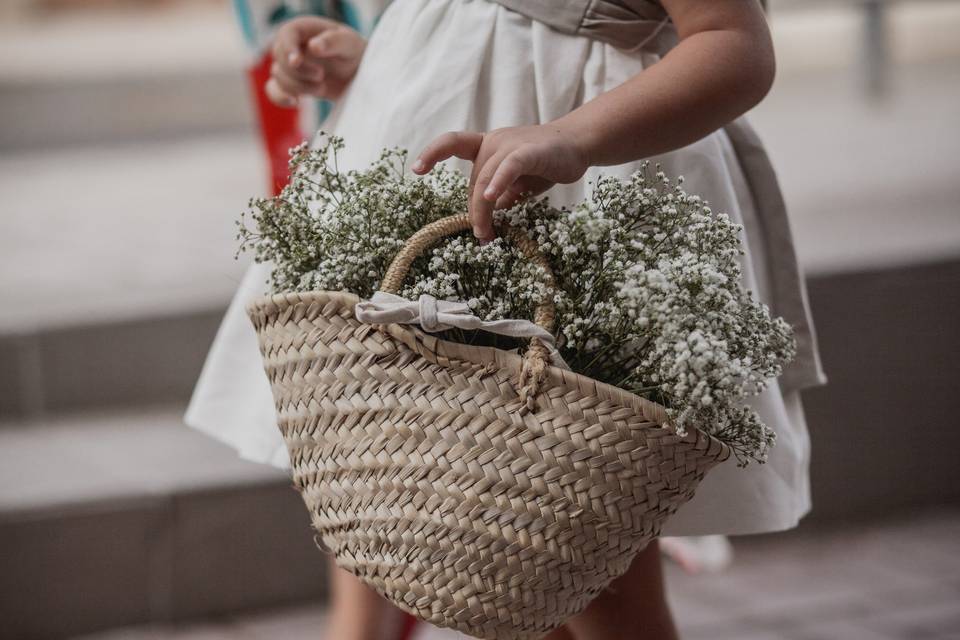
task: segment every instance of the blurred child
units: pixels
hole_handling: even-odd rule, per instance
[[[346,139],[339,168],[366,168],[385,147],[402,146],[417,154],[412,170],[422,175],[444,159],[471,175],[470,215],[477,238],[492,238],[491,211],[511,205],[526,193],[547,193],[555,205],[572,205],[588,197],[588,182],[602,174],[626,176],[639,169],[642,159],[656,161],[671,176],[683,175],[691,189],[743,226],[743,285],[794,327],[799,352],[777,380],[747,402],[778,435],[766,464],[737,469],[733,457],[710,472],[691,499],[664,526],[666,537],[770,532],[792,528],[809,510],[809,439],[799,390],[825,384],[804,282],[797,263],[790,226],[773,169],[760,141],[742,115],[766,95],[774,78],[774,55],[761,5],[754,0],[568,0],[398,0],[386,10],[368,44],[360,34],[335,23],[308,18],[291,19],[278,30],[267,94],[276,104],[291,104],[306,95],[340,98],[323,128]],[[270,265],[252,266],[232,304],[197,387],[191,407],[193,423],[256,458],[286,466],[285,451],[273,418],[273,405],[253,331],[242,307],[263,292]],[[640,552],[629,570],[550,638],[673,640],[677,635],[664,593],[658,543]]]

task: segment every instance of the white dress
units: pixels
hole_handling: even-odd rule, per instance
[[[588,1],[591,11],[567,13],[550,26],[537,18],[552,12],[545,0],[398,0],[385,11],[372,37],[355,79],[323,127],[345,139],[340,168],[364,168],[386,147],[401,146],[415,155],[434,137],[448,130],[484,131],[500,127],[542,123],[559,117],[599,94],[610,90],[653,63],[676,41],[671,23],[657,17],[658,6],[646,0]],[[667,520],[663,535],[747,534],[789,529],[811,509],[809,475],[810,443],[799,390],[825,383],[804,286],[797,267],[789,225],[772,170],[750,127],[743,119],[686,147],[654,158],[670,176],[684,175],[688,191],[705,197],[714,209],[745,225],[744,285],[792,324],[798,336],[799,356],[772,385],[748,402],[778,436],[766,464],[737,468],[733,457],[709,472],[694,497]],[[243,310],[248,301],[266,292],[267,265],[250,267],[221,325],[185,416],[188,424],[235,447],[243,458],[288,468],[286,448],[277,429],[270,388],[262,368],[255,333]],[[548,194],[556,204],[573,204],[587,196],[587,181],[601,173],[627,175],[640,166],[637,162],[590,170],[582,182],[554,187]],[[594,28],[608,31],[602,38],[592,36]],[[622,48],[625,40],[636,44],[632,50]],[[457,161],[456,166],[467,172],[470,165]]]

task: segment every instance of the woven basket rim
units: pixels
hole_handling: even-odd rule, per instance
[[[523,361],[522,356],[515,352],[489,346],[469,345],[439,338],[415,325],[390,323],[386,324],[370,324],[372,328],[382,328],[397,337],[406,335],[420,342],[428,344],[430,349],[445,358],[458,359],[476,364],[497,364],[517,376]],[[676,429],[668,417],[664,406],[621,388],[548,363],[545,388],[555,385],[576,386],[603,400],[609,400],[631,408],[662,427],[676,433]],[[346,291],[313,290],[305,292],[290,292],[264,295],[250,301],[246,306],[246,311],[249,316],[259,315],[272,316],[295,304],[333,301],[352,306],[363,299],[357,295]],[[689,425],[685,438],[695,438],[697,432],[722,449],[718,462],[725,460],[733,453],[730,446],[695,425]]]

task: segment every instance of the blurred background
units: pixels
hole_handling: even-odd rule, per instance
[[[260,144],[246,69],[253,63],[228,0],[4,0],[0,5],[0,638],[317,638],[326,614],[325,559],[314,549],[302,503],[282,472],[238,460],[232,451],[184,427],[180,418],[220,319],[247,261],[235,261],[234,223],[250,196],[268,193],[267,164]],[[960,639],[960,178],[960,1],[773,0],[769,13],[778,49],[779,74],[773,91],[752,115],[781,175],[809,291],[829,385],[804,393],[812,439],[813,512],[790,532],[733,538],[735,562],[723,571],[694,575],[668,565],[669,593],[685,639]],[[448,637],[423,627],[415,638]]]

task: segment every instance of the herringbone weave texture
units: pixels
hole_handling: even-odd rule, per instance
[[[337,562],[403,609],[428,622],[482,638],[514,639],[538,638],[584,608],[612,580],[626,571],[636,553],[658,534],[665,519],[690,497],[707,470],[730,455],[729,447],[695,429],[682,439],[666,426],[663,407],[612,386],[550,365],[532,411],[521,401],[516,383],[522,360],[516,353],[444,341],[408,325],[367,325],[354,319],[355,295],[339,292],[279,294],[254,301],[247,310],[256,328],[277,408],[279,425],[289,449],[294,481],[309,509],[320,547],[335,554]]]

